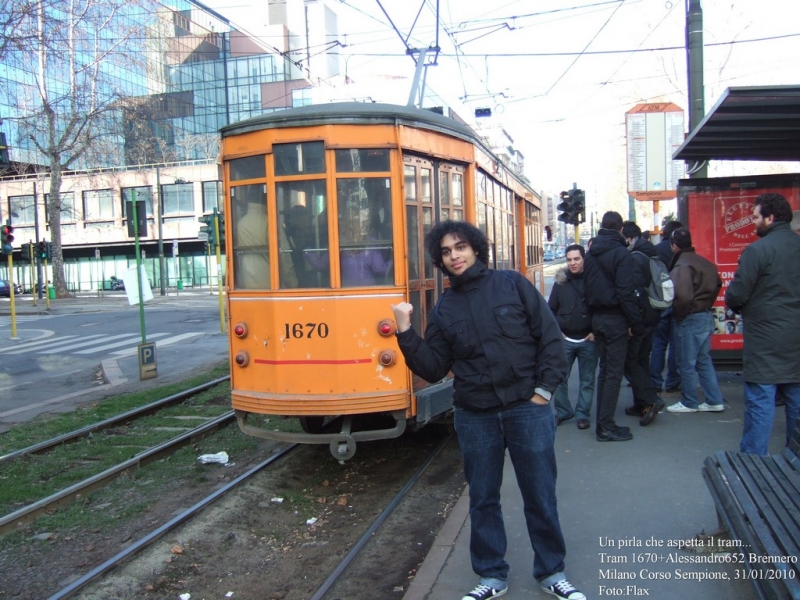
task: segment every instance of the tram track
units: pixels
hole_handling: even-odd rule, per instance
[[[398,441],[382,441],[359,453],[360,460],[339,465],[317,447],[286,448],[172,519],[169,523],[144,535],[117,554],[47,597],[51,600],[66,598],[93,600],[113,598],[171,600],[185,590],[194,598],[224,597],[233,590],[234,597],[300,599],[387,597],[358,583],[363,577],[375,577],[362,563],[387,565],[393,572],[381,573],[381,580],[390,592],[403,587],[420,563],[449,511],[463,489],[459,454],[452,435],[444,437],[427,433],[421,441],[413,435],[397,450]],[[322,488],[332,494],[323,502],[316,496],[306,503],[296,500],[299,493],[314,495]],[[286,502],[273,505],[270,495],[279,492]],[[320,464],[322,475],[309,471],[309,466]],[[327,477],[321,484],[313,482],[317,476]],[[347,497],[347,506],[338,500]],[[376,560],[374,553],[385,555]]]
[[[125,460],[38,500],[0,517],[0,537],[42,516],[67,505],[106,485],[127,471],[140,468],[164,457],[187,445],[192,444],[234,423],[235,419],[233,411],[228,411],[219,416],[206,419],[203,423],[152,447],[146,449]],[[165,408],[175,406],[200,393],[228,380],[226,376],[164,398],[68,433],[60,435],[19,450],[0,456],[0,465],[32,455],[45,453],[65,444],[89,437],[96,433],[132,423],[141,418],[152,415]]]

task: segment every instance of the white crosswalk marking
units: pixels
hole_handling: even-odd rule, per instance
[[[193,332],[191,333],[186,333],[167,338],[159,341],[156,346],[158,349],[189,338],[204,335],[200,332]],[[133,348],[131,349],[119,351],[111,353],[116,357],[122,358],[122,357],[134,355],[138,352],[138,348]]]
[[[74,334],[69,336],[49,337],[30,342],[6,346],[0,349],[0,353],[13,354],[21,354],[44,346],[59,345],[68,345],[73,340],[80,337]],[[90,337],[102,337],[102,334],[98,334]],[[86,339],[85,337],[79,339]]]
[[[48,348],[47,350],[41,351],[38,354],[50,354],[62,352],[66,349],[70,351],[75,349],[115,340],[126,338],[126,342],[132,342],[141,336],[135,334],[121,334],[117,335],[111,336],[101,336],[96,335],[81,337],[80,340],[89,340],[70,344],[68,348]],[[92,339],[88,338],[96,338],[98,337],[102,337],[102,340]],[[98,350],[92,349],[88,351],[93,352]]]
[[[142,336],[136,336],[135,338],[126,340],[119,342],[91,348],[84,350],[75,352],[75,354],[90,354],[130,344],[134,344],[134,352]],[[155,339],[169,335],[169,333],[156,333],[152,334],[148,334],[147,338],[149,342]]]

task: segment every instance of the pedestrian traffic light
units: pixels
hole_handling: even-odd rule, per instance
[[[5,224],[0,229],[0,250],[2,254],[9,255],[13,253],[13,245],[14,237],[13,232],[14,228],[11,224],[10,220],[7,219]]]
[[[206,241],[212,249],[216,245],[215,226],[215,218],[213,214],[207,214],[209,215],[204,215],[198,218],[198,221],[204,225],[200,227],[198,238]]]

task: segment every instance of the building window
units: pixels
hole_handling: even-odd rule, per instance
[[[22,196],[9,196],[9,214],[13,225],[18,226],[34,225],[35,221],[35,207],[34,202],[35,200],[33,195],[26,195]]]
[[[163,215],[171,215],[191,213],[195,213],[193,194],[193,184],[189,183],[183,183],[179,184],[163,185],[162,189]]]
[[[85,221],[112,220],[114,216],[112,190],[108,189],[104,190],[91,190],[83,192],[83,206]]]
[[[132,192],[136,191],[136,198],[137,202],[144,201],[146,208],[146,214],[149,218],[154,216],[153,196],[153,191],[151,186],[139,186],[141,187],[123,188],[122,191],[122,214],[124,218],[128,219],[127,210],[127,202],[132,201]]]
[[[216,208],[219,213],[222,209],[222,191],[223,189],[221,181],[207,181],[202,183],[202,192],[203,212],[204,214],[211,213]]]
[[[77,221],[79,217],[78,213],[75,207],[74,192],[68,192],[60,194],[61,202],[60,200],[61,223],[73,223]],[[50,194],[45,194],[45,220],[49,222],[49,200]]]

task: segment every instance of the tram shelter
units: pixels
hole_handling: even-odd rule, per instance
[[[683,160],[693,166],[711,160],[756,161],[800,161],[800,85],[729,88],[673,155],[673,160]],[[678,186],[678,218],[691,230],[694,245],[698,252],[716,264],[723,282],[723,290],[733,278],[742,250],[757,238],[752,219],[753,202],[759,194],[770,192],[783,194],[795,210],[800,209],[800,172],[783,174],[730,177],[680,179]],[[717,368],[737,369],[741,367],[743,341],[741,317],[726,309],[722,295],[714,305],[717,328],[711,342],[712,356]]]

